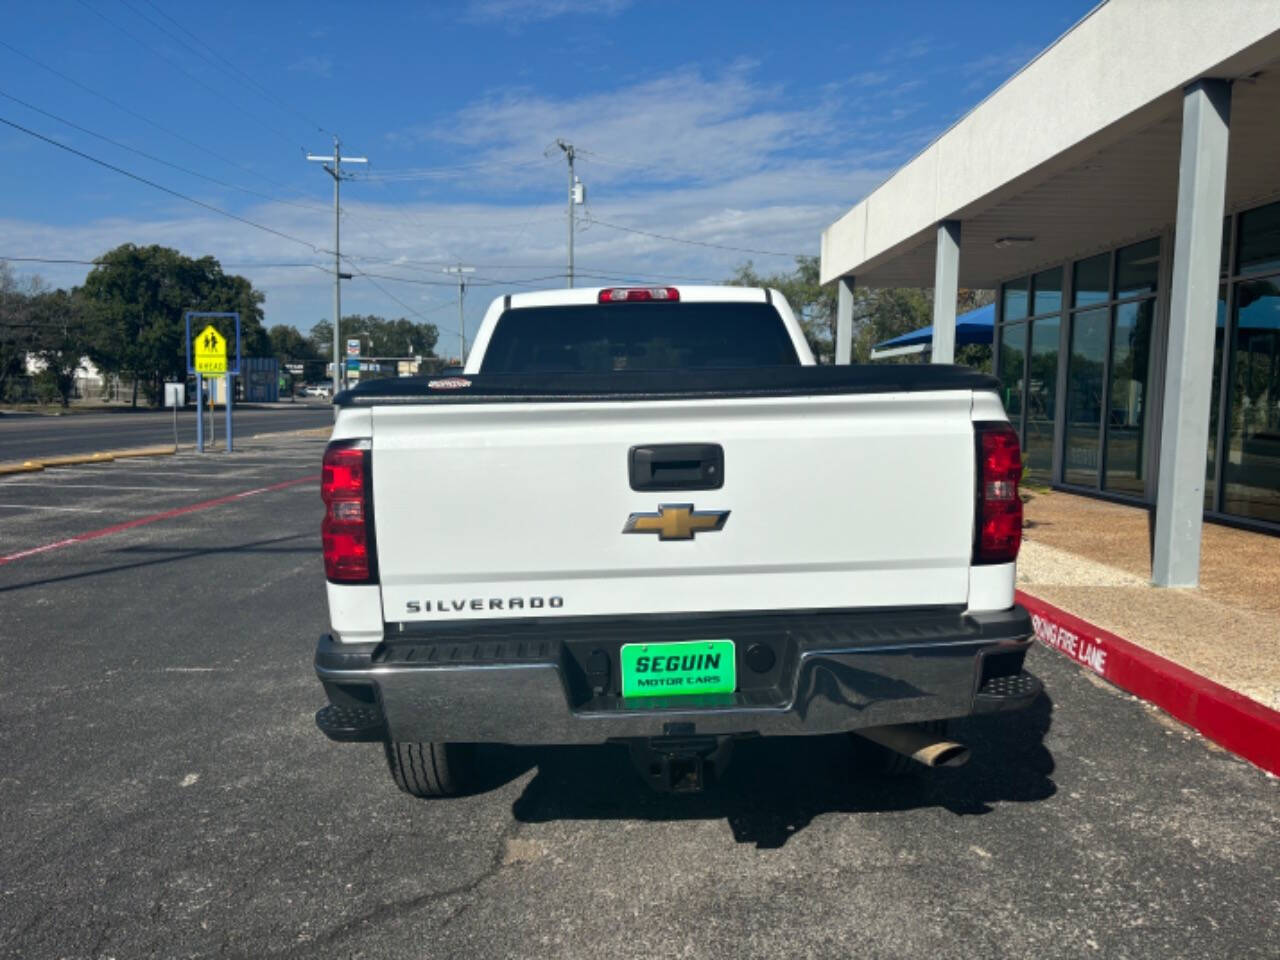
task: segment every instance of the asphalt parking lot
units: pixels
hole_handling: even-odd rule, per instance
[[[283,436],[228,457],[187,454],[0,477],[0,954],[15,957],[787,957],[1275,957],[1280,909],[1280,783],[1042,649],[1030,656],[1049,693],[1023,716],[963,721],[954,732],[975,750],[969,766],[893,780],[866,779],[853,771],[848,743],[831,738],[743,743],[724,783],[693,799],[650,794],[617,748],[487,749],[484,790],[450,801],[416,802],[394,789],[377,746],[330,744],[311,721],[322,700],[309,660],[326,621],[316,491],[321,439]]]

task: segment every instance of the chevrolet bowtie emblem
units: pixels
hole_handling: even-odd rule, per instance
[[[623,529],[622,533],[656,533],[660,540],[692,540],[698,532],[712,532],[722,530],[731,511],[695,511],[693,504],[664,504],[659,506],[658,513],[631,513]]]

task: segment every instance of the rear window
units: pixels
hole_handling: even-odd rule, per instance
[[[616,371],[697,369],[723,367],[798,366],[799,359],[781,317],[772,305],[764,303],[665,303],[645,302],[525,308],[505,311],[498,320],[481,365],[482,373],[605,373]]]

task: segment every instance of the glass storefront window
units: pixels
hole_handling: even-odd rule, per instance
[[[1047,313],[1056,313],[1061,311],[1062,303],[1062,267],[1043,271],[1034,275],[1033,280],[1033,315],[1038,316]]]
[[[1102,254],[1086,260],[1076,262],[1073,269],[1073,306],[1079,306],[1103,302],[1109,300],[1110,282],[1110,254]]]
[[[1071,350],[1068,366],[1066,429],[1064,452],[1064,479],[1066,483],[1088,486],[1097,486],[1099,442],[1102,417],[1105,356],[1109,309],[1102,308],[1082,311],[1073,316],[1070,338]]]
[[[1280,277],[1238,282],[1235,289],[1235,332],[1229,386],[1226,457],[1223,466],[1223,511],[1234,515],[1280,523]]]
[[[1114,309],[1114,328],[1112,342],[1106,460],[1104,487],[1109,490],[1141,495],[1145,492],[1147,393],[1150,370],[1150,343],[1154,310],[1154,299],[1118,304]]]
[[[1028,300],[1028,279],[1025,277],[1009,282],[1003,285],[1003,302],[1002,319],[1006,322],[1019,320],[1027,318]]]
[[[1239,217],[1239,246],[1237,256],[1237,272],[1241,274],[1264,272],[1280,269],[1280,201],[1263,207],[1241,213]]]
[[[1155,293],[1157,288],[1160,258],[1160,240],[1157,238],[1122,248],[1116,252],[1116,300],[1146,294]]]
[[[1027,325],[1024,321],[1005,325],[1001,332],[999,375],[1001,386],[1001,397],[1008,415],[1016,431],[1020,428],[1020,421],[1022,409],[1024,362],[1026,351]]]
[[[1225,328],[1226,306],[1226,286],[1220,286],[1218,295],[1212,379],[1206,471],[1205,496],[1204,502],[1206,510],[1216,510],[1216,485],[1215,468],[1218,437],[1222,354]]]
[[[1027,396],[1027,412],[1026,435],[1024,447],[1027,473],[1030,478],[1046,483],[1051,480],[1057,368],[1059,351],[1060,317],[1048,316],[1032,321]]]

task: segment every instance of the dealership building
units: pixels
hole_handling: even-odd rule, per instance
[[[822,281],[839,281],[837,362],[849,362],[855,288],[934,287],[933,361],[950,362],[954,354],[956,288],[997,289],[993,360],[1007,412],[1022,436],[1028,478],[1060,489],[1150,506],[1154,516],[1152,577],[1156,585],[1187,586],[1197,583],[1202,518],[1280,533],[1280,3],[1275,0],[1113,0],[1105,1],[826,230],[822,237]]]

